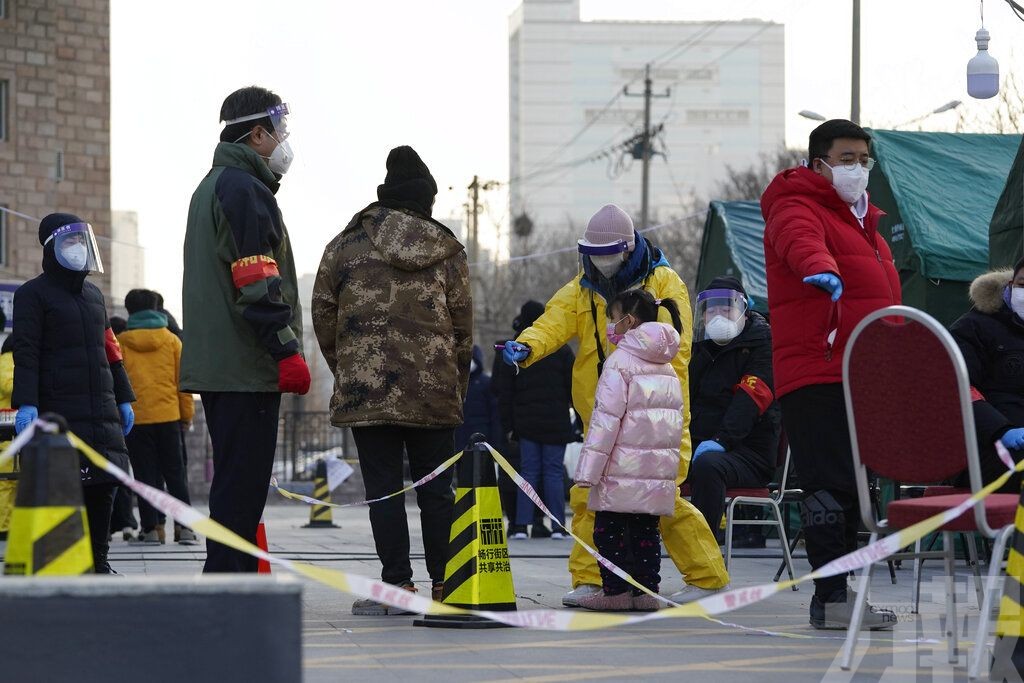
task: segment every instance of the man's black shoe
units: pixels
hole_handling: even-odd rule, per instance
[[[847,630],[851,622],[856,596],[851,592],[849,597],[846,589],[841,589],[834,592],[823,602],[817,595],[812,596],[810,607],[810,625],[817,629],[826,630]],[[886,630],[894,628],[896,621],[896,616],[892,611],[876,608],[868,604],[865,611],[861,627],[866,630]]]

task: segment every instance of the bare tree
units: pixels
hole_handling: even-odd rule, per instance
[[[745,168],[726,167],[726,179],[718,183],[715,199],[728,201],[737,200],[758,200],[766,187],[780,171],[797,166],[806,156],[806,150],[782,147],[774,152],[759,154],[759,160]]]
[[[1015,75],[1008,73],[1002,80],[999,92],[994,101],[996,106],[986,103],[974,103],[958,109],[958,119],[955,132],[1013,134],[1019,133],[1024,122],[1024,90]]]

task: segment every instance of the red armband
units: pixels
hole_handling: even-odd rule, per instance
[[[112,329],[108,327],[105,331],[105,351],[108,364],[112,365],[123,360],[123,358],[120,345]]]
[[[978,401],[982,401],[986,400],[983,394],[979,391],[972,385],[970,388],[970,398],[972,403]]]
[[[770,406],[774,400],[774,396],[773,392],[766,382],[760,378],[754,375],[744,375],[734,388],[746,392],[758,407],[759,415],[764,413]]]
[[[231,268],[232,279],[236,288],[240,289],[250,284],[272,277],[279,276],[279,271],[275,260],[267,256],[259,255],[241,258],[232,263]]]

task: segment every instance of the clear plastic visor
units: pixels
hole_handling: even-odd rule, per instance
[[[56,229],[45,242],[53,242],[56,259],[61,266],[73,271],[104,272],[102,261],[94,232],[91,225],[87,223],[72,223]]]
[[[697,297],[694,312],[694,341],[703,341],[715,337],[722,338],[723,328],[728,328],[727,322],[732,324],[732,328],[737,335],[744,327],[747,308],[747,301],[742,293],[730,289],[718,289],[701,291]],[[708,325],[712,327],[713,336],[708,334]]]
[[[289,105],[283,103],[261,112],[224,121],[225,126],[243,122],[256,120],[264,118],[269,118],[274,129],[273,132],[278,142],[282,142],[289,136],[288,125]]]

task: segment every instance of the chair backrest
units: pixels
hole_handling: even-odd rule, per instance
[[[873,312],[858,324],[847,346],[843,362],[844,391],[862,516],[869,529],[877,529],[868,491],[867,469],[881,476],[908,483],[933,483],[948,479],[967,468],[971,470],[972,487],[980,487],[980,473],[968,375],[964,361],[952,337],[940,323],[924,312],[909,307],[893,306]]]

